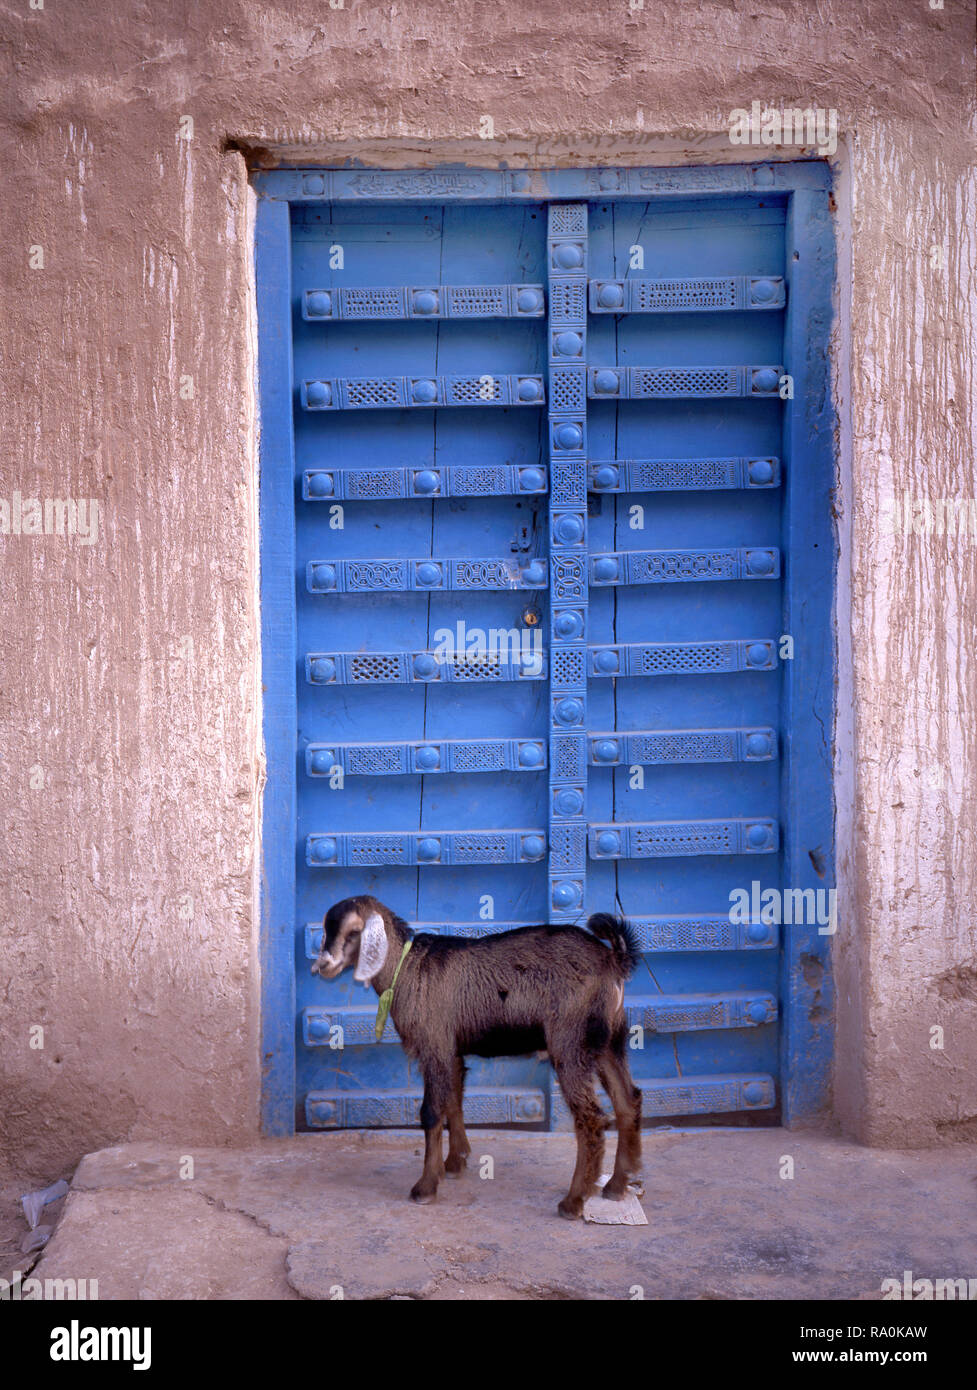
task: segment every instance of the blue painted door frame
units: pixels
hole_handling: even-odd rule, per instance
[[[574,921],[617,903],[636,921],[646,958],[625,1003],[648,1046],[631,1059],[650,1116],[774,1108],[788,1125],[808,1122],[828,1107],[832,1034],[829,933],[815,913],[793,923],[789,910],[834,887],[831,734],[834,716],[834,421],[828,363],[834,260],[826,166],[801,163],[703,168],[524,171],[285,170],[255,174],[259,345],[262,658],[266,764],[261,853],[262,1126],[267,1134],[290,1134],[296,1126],[412,1123],[419,1087],[392,1036],[371,1046],[372,1004],[310,993],[308,959],[323,910],[340,895],[369,890],[433,930],[500,930],[508,919]],[[458,617],[510,631],[515,601],[542,638],[542,662],[486,672],[426,667],[433,639]],[[538,1062],[484,1064],[471,1078],[473,1121],[566,1124]],[[729,920],[728,888],[778,888],[784,921]],[[510,909],[488,924],[455,906],[478,863],[478,888]],[[335,503],[362,520],[367,496],[381,548],[366,546],[364,524],[331,533],[324,519]],[[331,274],[330,245],[348,238],[369,257]],[[323,1046],[337,1020],[347,1036],[341,1066]],[[339,767],[350,795],[330,801],[327,776]],[[363,642],[364,619],[389,639]]]

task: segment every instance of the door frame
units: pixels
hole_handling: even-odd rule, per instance
[[[397,203],[643,202],[684,196],[721,199],[739,193],[787,195],[784,272],[789,284],[784,333],[784,369],[793,379],[794,399],[785,402],[783,429],[785,535],[782,633],[794,636],[798,655],[782,663],[784,744],[781,755],[781,826],[785,884],[800,892],[836,887],[833,763],[836,704],[835,586],[839,552],[833,502],[836,489],[836,424],[829,355],[836,259],[830,167],[820,159],[753,164],[569,169],[487,169],[457,165],[410,170],[371,168],[295,168],[254,172],[259,441],[258,470],[263,744],[266,769],[260,828],[260,1108],[262,1133],[287,1136],[295,1131],[296,803],[297,796],[293,405],[290,205],[316,202],[379,206]],[[830,1111],[834,1008],[829,935],[813,924],[781,926],[779,1088],[782,1122],[787,1128],[812,1123]],[[793,463],[804,459],[803,479],[798,480]]]

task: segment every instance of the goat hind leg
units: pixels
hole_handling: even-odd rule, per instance
[[[634,1085],[627,1064],[608,1052],[598,1063],[598,1071],[602,1084],[613,1104],[618,1132],[614,1170],[610,1179],[602,1191],[602,1196],[611,1200],[622,1200],[626,1194],[629,1179],[640,1171],[640,1137],[641,1093]]]
[[[624,1088],[626,1101],[630,1103],[630,1111],[633,1121],[628,1131],[628,1143],[625,1149],[624,1159],[631,1177],[636,1179],[640,1178],[642,1166],[642,1092],[635,1084],[630,1069],[626,1044],[627,1032],[626,1027],[622,1027],[612,1036],[611,1049],[611,1056]]]
[[[447,1108],[447,1123],[449,1136],[448,1151],[445,1167],[447,1174],[458,1175],[465,1170],[471,1150],[464,1127],[463,1110],[463,1097],[464,1079],[466,1071],[463,1058],[457,1056],[454,1066],[452,1091]]]
[[[556,1064],[556,1069],[561,1089],[573,1116],[577,1140],[577,1161],[568,1194],[558,1204],[559,1214],[569,1220],[582,1217],[584,1200],[594,1192],[603,1157],[605,1118],[596,1097],[591,1071],[579,1067]]]

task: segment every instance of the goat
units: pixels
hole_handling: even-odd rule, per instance
[[[461,1174],[471,1151],[463,1123],[464,1056],[523,1056],[545,1048],[575,1122],[577,1161],[568,1193],[558,1204],[559,1214],[571,1220],[582,1216],[584,1200],[594,1193],[603,1155],[606,1121],[594,1091],[595,1072],[614,1106],[618,1135],[614,1172],[602,1191],[605,1198],[621,1200],[640,1167],[641,1092],[633,1083],[626,1055],[627,1024],[623,1008],[624,984],[640,958],[626,921],[604,913],[590,916],[587,932],[573,926],[538,925],[473,939],[413,932],[402,919],[370,895],[337,901],[325,914],[321,948],[311,972],[331,981],[353,965],[356,979],[372,985],[381,998],[380,1013],[384,1018],[385,993],[393,988],[391,1015],[406,1052],[419,1063],[425,1081],[420,1120],[426,1136],[423,1172],[409,1194],[416,1203],[433,1202],[443,1173]],[[441,1152],[444,1123],[449,1135],[447,1161]]]

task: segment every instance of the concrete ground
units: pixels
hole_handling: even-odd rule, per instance
[[[618,1227],[564,1221],[555,1212],[573,1169],[574,1140],[570,1135],[471,1130],[472,1154],[466,1175],[443,1180],[435,1205],[416,1207],[406,1196],[420,1169],[422,1141],[418,1131],[310,1133],[245,1149],[182,1150],[151,1143],[128,1144],[87,1155],[75,1175],[63,1216],[31,1277],[97,1279],[100,1299],[282,1299],[402,1298],[435,1300],[606,1299],[651,1299],[879,1299],[884,1278],[977,1278],[977,1150],[961,1147],[928,1151],[872,1151],[820,1134],[774,1130],[655,1131],[644,1134],[646,1227]],[[780,1176],[793,1158],[793,1178]]]

